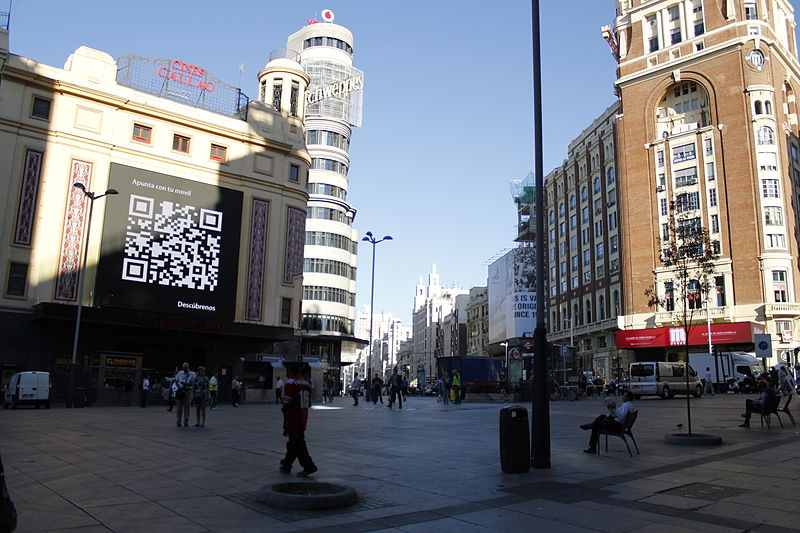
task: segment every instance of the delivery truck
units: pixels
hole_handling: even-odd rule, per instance
[[[689,362],[697,371],[701,378],[705,377],[707,367],[711,373],[713,387],[715,392],[724,392],[728,390],[728,384],[731,380],[740,381],[763,372],[763,368],[755,354],[746,352],[719,352],[715,354],[703,353],[695,353],[689,354]]]

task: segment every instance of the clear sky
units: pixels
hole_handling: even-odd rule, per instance
[[[243,0],[224,2],[173,0],[122,2],[118,0],[14,0],[10,25],[10,52],[61,67],[72,51],[83,44],[118,57],[131,54],[152,58],[180,59],[199,65],[254,98],[257,94],[256,72],[266,64],[271,50],[285,47],[287,37],[328,8],[335,12],[335,22],[352,30],[355,40],[354,65],[365,72],[363,126],[354,130],[351,147],[350,202],[359,210],[354,225],[363,234],[392,235],[395,240],[377,245],[375,308],[409,321],[416,282],[436,263],[443,283],[469,287],[486,284],[487,262],[503,250],[515,246],[516,216],[508,181],[521,178],[534,168],[533,146],[531,10],[529,0],[402,1],[326,0],[284,2]],[[542,0],[544,172],[563,162],[568,144],[614,101],[615,63],[599,27],[614,23],[615,0]],[[370,301],[371,244],[361,243],[359,263],[358,309]],[[0,10],[7,10],[9,0],[0,0]]]

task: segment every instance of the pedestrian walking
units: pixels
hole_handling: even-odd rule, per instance
[[[383,380],[380,378],[378,373],[375,373],[372,382],[373,391],[372,396],[374,406],[380,401],[383,406],[383,396],[382,392],[383,388]]]
[[[351,393],[353,397],[354,401],[353,406],[358,406],[359,399],[359,395],[362,387],[361,381],[358,376],[357,371],[354,375],[353,381],[351,385]]]
[[[285,384],[281,377],[280,376],[276,382],[275,390],[276,398],[276,403],[281,403],[282,401],[282,391]]]
[[[196,423],[193,427],[205,427],[206,417],[206,409],[208,401],[209,391],[209,378],[206,376],[205,367],[199,366],[193,389],[193,398],[192,402],[196,409]]]
[[[219,398],[219,385],[216,371],[214,371],[209,381],[209,389],[210,397],[209,410],[215,410],[218,404]]]
[[[704,394],[711,396],[715,395],[714,394],[712,379],[712,374],[710,370],[710,367],[706,367],[704,374],[703,380],[704,386]]]
[[[397,401],[399,409],[402,409],[403,399],[402,389],[403,387],[403,378],[397,371],[397,367],[395,367],[392,374],[389,379],[389,399],[387,407],[392,408],[393,404]]]
[[[445,375],[442,379],[442,385],[443,389],[442,392],[443,404],[448,406],[450,402],[451,384],[450,375]]]
[[[147,405],[147,401],[150,387],[150,383],[149,379],[146,375],[142,380],[141,386],[141,390],[140,407],[144,409]]]
[[[298,473],[298,477],[305,477],[318,471],[308,451],[304,435],[307,427],[308,415],[308,409],[312,392],[311,383],[301,374],[302,368],[298,363],[289,363],[287,367],[287,381],[284,386],[282,403],[283,423],[283,435],[287,437],[286,450],[286,455],[280,462],[280,472],[289,473],[296,458],[304,470]]]
[[[181,421],[183,418],[183,427],[188,427],[192,397],[192,389],[197,376],[194,372],[190,370],[190,366],[188,362],[184,362],[182,366],[182,370],[177,373],[175,378],[176,398],[178,406],[177,413],[177,426],[181,427]]]
[[[403,378],[402,383],[402,387],[401,391],[403,399],[403,400],[407,400],[408,389],[409,387],[409,382],[407,378]]]
[[[452,388],[453,392],[453,404],[461,404],[461,390],[462,386],[461,377],[458,371],[454,369],[452,372],[453,375],[451,383]]]
[[[232,403],[233,407],[238,407],[240,402],[240,397],[242,384],[239,379],[238,375],[234,375],[231,383],[232,399]]]

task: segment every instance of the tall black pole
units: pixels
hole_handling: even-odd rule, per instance
[[[83,302],[83,288],[85,280],[86,264],[88,256],[89,241],[93,209],[95,199],[92,193],[88,193],[84,191],[85,196],[89,201],[89,210],[86,228],[86,233],[82,260],[79,266],[79,272],[77,290],[78,295],[76,317],[69,377],[69,389],[65,407],[70,408],[74,407],[75,396],[76,392],[77,355]]]
[[[373,353],[373,326],[374,322],[373,318],[374,308],[374,290],[375,268],[375,254],[377,242],[373,239],[369,241],[372,243],[372,256],[371,279],[370,317],[369,340],[369,355],[365,366],[367,389],[364,400],[369,401],[372,395],[371,388],[371,361]]]
[[[534,333],[534,385],[532,405],[532,414],[531,465],[535,468],[551,468],[549,401],[547,381],[548,374],[544,302],[545,298],[544,275],[544,195],[542,125],[541,68],[540,31],[539,0],[532,0],[533,75],[534,119],[535,194],[536,234],[536,327]]]

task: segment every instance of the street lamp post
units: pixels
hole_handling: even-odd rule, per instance
[[[89,199],[89,211],[86,226],[86,235],[84,244],[83,257],[79,267],[79,276],[77,290],[78,297],[75,327],[69,379],[69,389],[67,398],[66,407],[73,407],[76,390],[76,365],[83,300],[83,288],[85,279],[86,265],[87,260],[91,225],[94,203],[94,201],[105,196],[118,194],[118,191],[114,189],[108,189],[103,194],[97,195],[93,192],[87,191],[83,183],[77,182],[72,185],[84,193],[85,197]]]
[[[370,309],[369,344],[369,354],[365,364],[365,368],[367,389],[364,398],[368,400],[371,395],[371,364],[373,345],[373,325],[374,303],[375,258],[376,245],[381,242],[394,239],[388,235],[376,240],[371,231],[367,231],[362,240],[372,244],[371,286]]]
[[[500,346],[504,347],[505,351],[505,370],[506,384],[505,384],[507,392],[510,392],[510,376],[509,359],[508,342],[500,342]]]

